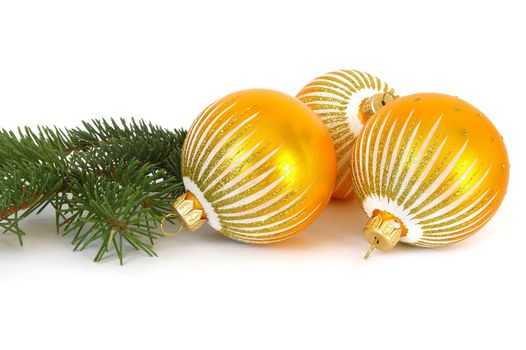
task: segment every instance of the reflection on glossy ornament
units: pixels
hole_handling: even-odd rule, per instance
[[[491,122],[478,109],[458,98],[442,94],[424,93],[399,98],[378,111],[365,127],[355,144],[353,158],[353,181],[357,198],[370,220],[364,231],[365,237],[372,244],[366,258],[375,247],[383,250],[390,249],[399,241],[421,247],[439,247],[466,239],[487,223],[497,210],[505,196],[509,174],[509,164],[506,149],[501,136]]]
[[[254,89],[233,93],[215,102],[203,111],[193,124],[184,143],[182,159],[182,172],[184,184],[187,191],[174,205],[174,214],[183,226],[191,230],[198,229],[206,220],[214,228],[230,238],[247,243],[272,243],[288,238],[305,228],[318,216],[329,200],[334,186],[336,175],[336,162],[334,148],[327,130],[317,117],[303,104],[293,97],[271,90]]]
[[[351,168],[351,161],[352,147],[356,138],[360,133],[364,125],[377,110],[393,100],[395,96],[394,90],[378,78],[370,74],[354,70],[342,70],[328,73],[315,79],[307,85],[298,93],[297,97],[316,113],[329,130],[336,150],[338,170],[336,184],[332,198],[344,199],[349,197],[352,193]]]

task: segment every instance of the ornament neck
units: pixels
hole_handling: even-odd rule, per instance
[[[359,116],[362,123],[366,123],[369,119],[373,117],[376,112],[381,108],[391,102],[398,98],[390,92],[381,92],[364,99],[360,105],[359,112]]]
[[[198,230],[208,219],[202,205],[190,191],[186,191],[184,194],[177,198],[177,200],[172,204],[173,211],[164,217],[161,223],[161,231],[167,236],[173,236],[180,232],[183,228],[191,232]],[[175,232],[168,233],[170,232],[165,231],[164,226],[166,220],[170,220],[172,217],[179,222],[180,226]]]
[[[371,245],[363,259],[367,259],[375,248],[383,251],[392,249],[397,244],[401,237],[406,235],[407,231],[406,227],[403,224],[400,219],[387,212],[379,210],[375,210],[372,216],[364,228],[364,236]]]

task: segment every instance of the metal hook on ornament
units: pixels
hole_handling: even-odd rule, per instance
[[[168,213],[170,214],[165,215],[161,222],[160,227],[161,232],[166,236],[171,237],[176,235],[181,232],[183,228],[183,224],[181,223],[178,215],[173,213]],[[167,220],[168,220],[172,217],[174,217],[178,219],[177,222],[178,222],[180,226],[179,227],[176,231],[172,232],[167,232],[164,227]]]
[[[365,260],[368,259],[371,254],[377,246],[379,242],[378,236],[377,238],[375,235],[375,237],[369,248],[364,257]]]

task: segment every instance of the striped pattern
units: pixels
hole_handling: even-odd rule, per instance
[[[360,106],[363,100],[380,92],[389,92],[394,95],[394,91],[384,82],[370,74],[354,70],[341,70],[325,74],[317,78],[307,85],[298,93],[297,97],[319,116],[329,130],[336,149],[338,170],[336,184],[333,194],[333,198],[346,199],[352,194],[351,169],[351,151],[355,140],[361,131],[365,122],[360,115]]]
[[[364,129],[363,133],[356,141],[353,158],[353,178],[356,194],[366,212],[370,217],[375,209],[386,211],[399,218],[408,230],[407,235],[400,240],[413,245],[424,247],[442,246],[462,240],[470,236],[490,219],[498,205],[499,189],[488,186],[487,177],[499,167],[469,156],[470,136],[464,137],[465,141],[456,147],[448,141],[448,132],[441,128],[443,115],[437,116],[431,128],[423,128],[418,118],[413,116],[414,110],[406,117],[396,118],[388,107],[383,109]]]
[[[263,117],[257,107],[239,108],[237,98],[228,100],[221,100],[209,106],[196,120],[189,131],[183,150],[182,171],[185,188],[195,195],[204,208],[211,226],[230,238],[247,243],[271,243],[283,240],[296,233],[321,210],[322,203],[315,207],[303,205],[311,187],[296,188],[288,176],[299,169],[284,166],[282,148],[258,134],[258,123]]]

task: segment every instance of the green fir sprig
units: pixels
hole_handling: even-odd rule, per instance
[[[71,235],[74,250],[81,250],[97,244],[99,248],[94,260],[99,261],[112,249],[123,263],[123,248],[127,245],[155,257],[153,246],[156,239],[160,237],[158,224],[164,215],[171,210],[171,202],[184,191],[180,170],[180,158],[186,130],[169,130],[141,121],[93,120],[79,128],[67,129],[40,127],[35,131],[29,128],[20,129],[16,132],[0,130],[0,227],[6,232],[16,234],[22,245],[25,233],[20,227],[20,222],[33,213],[39,213],[50,204],[55,209],[57,230],[64,235]]]

